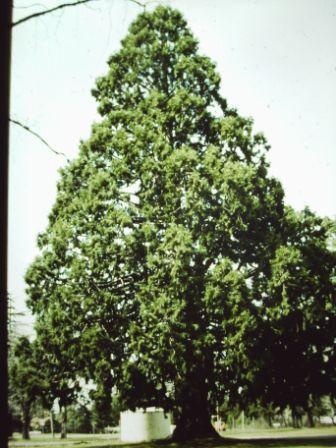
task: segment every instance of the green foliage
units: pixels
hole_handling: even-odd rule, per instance
[[[37,322],[36,328],[38,336],[35,341],[37,354],[38,354],[40,367],[43,372],[45,380],[45,386],[41,392],[41,402],[44,408],[48,410],[52,408],[54,401],[57,400],[60,407],[67,406],[73,402],[80,390],[77,374],[78,374],[77,365],[75,359],[76,353],[68,336],[73,334],[64,327],[61,332],[57,325],[60,310],[50,314]]]
[[[240,117],[219,94],[220,78],[212,61],[198,53],[198,44],[178,11],[160,6],[151,13],[144,12],[132,24],[120,50],[110,58],[108,74],[99,78],[93,91],[103,120],[93,125],[91,138],[81,143],[79,156],[62,170],[56,202],[49,217],[48,229],[38,239],[40,254],[27,272],[29,305],[36,316],[38,336],[44,349],[73,380],[78,375],[95,381],[98,386],[97,406],[107,406],[101,396],[116,385],[124,407],[159,405],[175,411],[178,426],[184,425],[185,436],[210,434],[210,409],[226,394],[236,404],[253,395],[251,391],[254,381],[265,377],[264,363],[275,363],[271,370],[277,384],[279,334],[292,338],[298,315],[309,305],[305,320],[314,341],[315,308],[328,327],[334,322],[330,284],[325,282],[329,277],[333,257],[325,247],[323,222],[305,211],[301,221],[283,205],[283,191],[280,183],[269,175],[266,154],[269,147],[263,135],[253,133],[252,120]],[[332,371],[331,357],[310,355],[322,373],[320,362],[328,357],[328,372]],[[264,393],[258,385],[258,393],[271,401],[274,392],[268,384]],[[289,351],[282,351],[285,365]],[[268,356],[271,348],[275,358]]]
[[[91,397],[93,401],[92,418],[92,426],[95,432],[104,430],[103,429],[107,426],[111,424],[112,406],[111,388],[106,387],[104,388],[100,384],[96,390],[91,392]]]
[[[9,359],[9,397],[10,407],[15,411],[18,407],[21,411],[23,438],[29,438],[29,426],[31,418],[31,409],[33,404],[40,395],[45,386],[45,378],[40,368],[35,344],[30,342],[27,337],[23,336],[17,338],[12,348],[11,355]]]
[[[285,238],[283,244],[279,246],[271,263],[271,274],[267,286],[267,295],[264,300],[264,305],[261,309],[261,322],[258,326],[261,334],[259,348],[263,366],[259,371],[260,378],[257,382],[260,388],[257,393],[262,395],[265,402],[272,402],[283,408],[288,404],[308,410],[316,405],[316,401],[319,397],[332,393],[335,386],[335,354],[336,320],[335,307],[336,303],[335,280],[336,252],[330,249],[330,240],[333,239],[334,223],[328,219],[321,219],[307,209],[300,213],[296,213],[288,207],[285,222]]]
[[[69,433],[92,433],[92,422],[91,424],[92,415],[89,409],[84,405],[79,405],[75,406],[70,406],[67,411],[67,429]]]
[[[23,336],[18,338],[14,347],[12,356],[10,359],[9,373],[10,379],[10,385],[11,397],[21,403],[22,402],[32,403],[38,395],[42,381],[38,367],[38,360],[36,359],[33,346],[27,337]]]

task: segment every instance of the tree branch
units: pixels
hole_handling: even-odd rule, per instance
[[[64,156],[69,163],[69,160],[64,153],[57,151],[50,146],[46,140],[45,140],[38,134],[32,130],[27,126],[16,120],[10,118],[9,121],[21,127],[36,137],[46,145],[51,151],[57,155]]]
[[[64,3],[52,8],[37,12],[24,17],[12,23],[12,27],[13,27],[34,18],[51,13],[57,10],[62,9],[66,7],[76,6],[94,1],[100,1],[98,0],[79,0],[73,3]]]
[[[146,7],[146,3],[141,3],[140,1],[136,0],[128,0],[132,2],[137,5],[140,6],[145,9]]]
[[[31,14],[20,19],[15,22],[12,23],[12,27],[13,27],[34,18],[54,12],[54,11],[68,7],[81,5],[87,3],[94,1],[100,1],[98,0],[77,0],[76,2],[66,3],[59,5],[55,7],[34,13]],[[145,10],[146,6],[150,3],[154,3],[153,2],[149,2],[143,3],[137,0],[128,0],[130,1],[137,5],[141,7]]]

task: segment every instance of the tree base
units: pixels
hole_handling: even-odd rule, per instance
[[[217,439],[215,440],[221,439],[221,437],[214,428],[211,423],[202,425],[184,425],[180,423],[176,427],[172,435],[171,441],[176,442],[183,442],[191,440],[200,439]]]

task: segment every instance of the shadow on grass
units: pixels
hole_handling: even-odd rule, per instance
[[[164,447],[171,448],[227,448],[231,447],[244,448],[254,448],[258,447],[273,448],[282,447],[280,448],[309,447],[336,447],[336,435],[322,435],[318,436],[290,437],[257,438],[249,439],[241,439],[229,437],[223,437],[212,439],[206,439],[194,440],[190,442],[185,442],[177,443],[169,440],[153,442],[149,444],[129,445],[129,447],[150,448]]]
[[[104,445],[95,440],[92,444],[88,441],[83,440],[73,441],[69,440],[65,443],[58,444],[56,440],[44,443],[41,441],[35,444],[33,440],[25,444],[20,444],[15,446],[35,448],[66,448],[66,444],[70,448],[76,447],[89,448],[297,448],[312,447],[310,448],[336,447],[336,435],[320,435],[316,436],[308,436],[288,437],[284,436],[267,438],[246,438],[220,437],[212,439],[198,439],[187,442],[175,442],[168,440],[144,443],[138,443],[134,444],[113,442]]]
[[[264,438],[245,440],[241,439],[227,439],[224,446],[228,444],[232,445],[241,443],[253,447],[288,447],[288,448],[292,447],[305,446],[309,447],[310,446],[314,447],[318,446],[335,447],[336,445],[336,435],[322,435],[318,436],[291,437]]]

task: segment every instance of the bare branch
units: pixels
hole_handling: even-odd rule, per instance
[[[94,1],[100,1],[98,0],[78,0],[78,1],[71,3],[64,3],[52,8],[37,12],[24,17],[12,23],[12,27],[13,27],[34,18],[51,13],[57,10],[62,9],[66,7],[76,6]]]
[[[10,118],[9,121],[21,127],[36,137],[46,145],[51,151],[57,155],[64,156],[69,163],[69,160],[64,153],[57,151],[49,145],[47,141],[45,140],[38,134],[32,130],[27,126],[16,120]]]
[[[130,1],[145,9],[146,7],[146,3],[141,3],[140,1],[136,0],[128,0]]]
[[[12,27],[13,27],[34,18],[54,12],[54,11],[68,7],[81,5],[87,3],[94,1],[100,1],[98,0],[77,0],[76,2],[66,3],[59,5],[55,7],[34,13],[31,14],[20,19],[15,22],[12,23]],[[147,5],[154,2],[150,2],[143,3],[137,0],[128,0],[141,7],[145,10]]]

